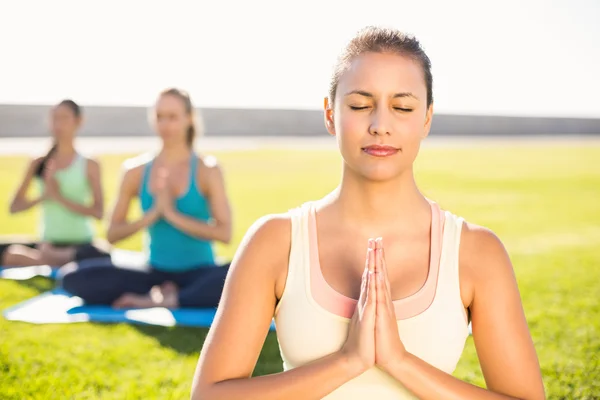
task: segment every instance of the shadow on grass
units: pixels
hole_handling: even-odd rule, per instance
[[[199,356],[209,328],[172,327],[164,327],[148,325],[131,325],[141,333],[153,337],[163,346],[171,349],[181,354]],[[282,371],[282,361],[280,356],[278,344],[275,332],[270,332],[267,337],[264,344],[254,372],[254,376],[270,374]]]

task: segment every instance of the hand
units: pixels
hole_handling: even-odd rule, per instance
[[[156,192],[155,196],[156,200],[154,207],[158,213],[163,215],[167,213],[173,209],[173,199],[169,182],[169,174],[168,169],[162,168],[158,171],[158,175],[156,185]]]
[[[376,302],[376,294],[375,275],[374,271],[375,265],[375,244],[373,240],[370,240],[367,252],[367,256],[365,268],[362,278],[360,297],[357,303],[356,308],[350,323],[348,336],[341,350],[342,353],[346,355],[361,373],[375,365],[375,336]]]
[[[399,335],[394,305],[392,299],[390,285],[388,277],[382,239],[378,238],[375,243],[375,252],[376,299],[375,352],[376,364],[384,369],[392,362],[400,359],[406,354],[406,350],[401,340]]]
[[[42,196],[43,199],[57,199],[60,194],[60,190],[58,184],[55,177],[56,171],[55,162],[52,160],[48,160],[45,166],[43,174],[44,186],[44,192]]]

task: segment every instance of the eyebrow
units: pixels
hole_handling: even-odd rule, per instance
[[[354,94],[357,94],[366,97],[373,98],[374,96],[373,94],[363,90],[353,90],[349,92],[344,95],[347,96]],[[417,100],[419,100],[417,96],[410,92],[399,92],[401,93],[396,93],[391,97],[396,98],[402,98],[411,97]]]

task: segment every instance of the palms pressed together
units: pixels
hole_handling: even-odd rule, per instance
[[[363,371],[375,366],[385,369],[393,362],[398,360],[406,354],[406,350],[400,338],[395,313],[386,266],[382,239],[369,239],[368,246],[366,264],[362,279],[360,295],[355,312],[351,320],[348,337],[342,351]]]

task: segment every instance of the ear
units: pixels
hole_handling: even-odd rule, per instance
[[[428,108],[425,118],[425,122],[422,139],[424,139],[429,135],[431,127],[433,115],[433,104],[431,104]]]
[[[82,124],[83,126],[84,120],[84,118],[81,114],[78,118],[77,116],[76,123],[77,129],[81,128]]]
[[[326,128],[330,135],[336,136],[335,135],[335,128],[333,116],[333,109],[328,97],[324,97],[324,120]]]

